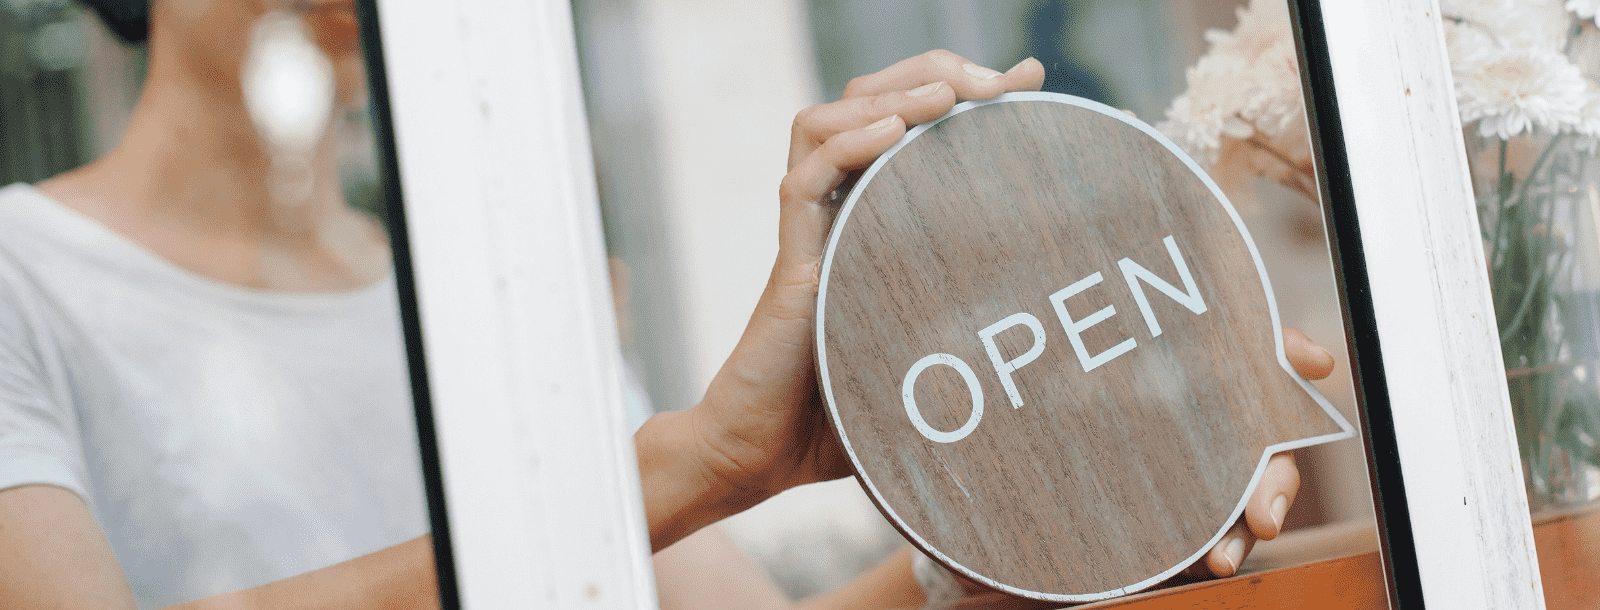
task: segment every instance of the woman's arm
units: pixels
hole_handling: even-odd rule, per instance
[[[0,608],[125,609],[136,609],[132,593],[109,544],[83,502],[75,493],[59,487],[44,485],[25,485],[0,491],[0,576]]]
[[[897,551],[874,568],[846,585],[833,591],[804,600],[796,605],[794,610],[854,610],[913,609],[922,608],[926,601],[926,596],[913,576],[912,559],[916,550],[906,545]]]
[[[791,607],[790,600],[763,568],[720,527],[713,525],[700,530],[654,555],[653,563],[660,610],[785,610]]]
[[[654,564],[661,610],[886,610],[896,608],[922,608],[926,597],[911,574],[911,559],[915,551],[908,546],[900,549],[873,569],[839,588],[796,603],[789,600],[757,562],[716,525],[697,532],[655,555]]]
[[[339,609],[362,610],[437,610],[440,606],[431,536],[425,535],[394,546],[320,569],[256,587],[181,604],[169,610],[330,610]]]
[[[110,546],[84,502],[72,491],[49,485],[27,485],[0,491],[0,576],[0,608],[29,609],[33,608],[103,610],[136,609],[134,596]],[[432,610],[440,608],[430,536],[423,536],[398,545],[325,568],[258,587],[189,602],[174,608],[185,610],[227,609],[320,610]]]

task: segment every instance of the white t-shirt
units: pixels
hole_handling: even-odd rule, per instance
[[[393,278],[359,291],[332,295],[301,295],[255,291],[220,283],[181,269],[26,185],[0,187],[0,489],[33,483],[56,485],[80,494],[96,517],[130,580],[141,608],[158,607],[269,582],[368,553],[426,533],[428,524]]]

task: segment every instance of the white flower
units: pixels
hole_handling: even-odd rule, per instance
[[[1560,0],[1520,0],[1514,4],[1521,9],[1512,13],[1509,19],[1501,25],[1501,30],[1506,33],[1501,42],[1510,46],[1542,47],[1559,53],[1565,48],[1573,23],[1572,16],[1567,11]]]
[[[1492,24],[1491,19],[1496,16],[1512,8],[1512,0],[1440,0],[1439,4],[1441,12],[1447,20],[1464,20]]]
[[[1600,81],[1600,28],[1592,24],[1583,27],[1577,36],[1572,39],[1566,50],[1566,54],[1573,63],[1578,66],[1585,76],[1593,82]]]
[[[1166,112],[1167,119],[1155,127],[1175,142],[1200,164],[1207,166],[1215,162],[1220,143],[1220,136],[1223,129],[1223,115],[1212,106],[1197,108],[1192,98],[1199,96],[1184,95],[1175,99]],[[1190,68],[1190,74],[1194,73],[1196,69]]]
[[[1581,110],[1587,100],[1586,91],[1588,84],[1577,67],[1560,53],[1542,49],[1497,49],[1472,54],[1453,63],[1459,110],[1463,124],[1479,121],[1479,132],[1483,137],[1495,136],[1503,139],[1537,130],[1549,133],[1557,133],[1577,128]]]
[[[1238,11],[1239,23],[1232,32],[1212,30],[1204,34],[1211,48],[1187,73],[1189,89],[1171,103],[1164,122],[1157,126],[1207,168],[1238,209],[1247,213],[1254,205],[1254,181],[1258,178],[1272,179],[1313,197],[1311,154],[1297,59],[1286,3],[1275,0],[1253,0],[1248,7]]]
[[[1479,32],[1502,48],[1538,48],[1558,52],[1564,47],[1571,23],[1569,15],[1563,7],[1562,0],[1442,0],[1440,7],[1446,23],[1456,23]],[[1453,52],[1451,58],[1459,58]]]
[[[1565,4],[1566,10],[1570,11],[1578,17],[1588,19],[1596,19],[1600,14],[1600,0],[1567,0]]]
[[[1304,111],[1294,44],[1285,2],[1253,0],[1249,7],[1238,10],[1239,22],[1234,31],[1210,30],[1205,35],[1212,48],[1187,73],[1189,90],[1174,100],[1167,112],[1167,119],[1157,127],[1176,141],[1201,163],[1207,165],[1216,162],[1225,137],[1244,141],[1259,132],[1271,138],[1292,129],[1304,129]]]
[[[1580,111],[1580,117],[1574,129],[1579,139],[1578,146],[1587,150],[1593,155],[1600,150],[1600,88],[1591,83],[1586,103]]]
[[[1458,65],[1468,56],[1498,48],[1498,45],[1485,29],[1469,22],[1444,21],[1444,29],[1448,56],[1452,59],[1452,66]]]

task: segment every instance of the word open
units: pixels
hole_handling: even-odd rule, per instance
[[[981,421],[984,411],[984,397],[977,374],[965,361],[949,353],[934,353],[919,359],[907,371],[902,384],[903,404],[911,423],[927,439],[941,443],[953,443],[969,435]],[[976,332],[992,366],[1014,409],[1020,409],[1025,404],[1012,374],[1040,357],[1046,346],[1045,325],[1035,316],[1025,311],[1010,315]],[[1162,239],[1177,271],[1182,290],[1138,263],[1126,257],[1118,260],[1118,266],[1152,338],[1162,336],[1163,329],[1152,308],[1144,287],[1153,288],[1197,315],[1206,313],[1207,307],[1191,272],[1178,248],[1173,236]],[[1067,308],[1067,300],[1101,283],[1104,275],[1097,271],[1048,296],[1060,325],[1086,374],[1135,349],[1138,345],[1135,338],[1130,337],[1097,354],[1091,353],[1081,336],[1089,329],[1117,314],[1114,304],[1081,318],[1074,318]],[[938,364],[956,369],[968,388],[971,402],[970,415],[963,425],[952,431],[941,431],[928,424],[917,405],[914,391],[917,380],[924,371]],[[1007,359],[1001,353],[994,337],[1003,331],[1016,326],[1024,326],[1032,332],[1032,345],[1020,355]]]

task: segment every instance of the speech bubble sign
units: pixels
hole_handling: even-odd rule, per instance
[[[1276,307],[1264,265],[1241,219],[1214,182],[1166,137],[1123,112],[1081,98],[1049,93],[1011,93],[989,101],[962,103],[940,120],[915,128],[864,172],[837,216],[823,263],[816,326],[820,382],[832,421],[866,491],[898,530],[936,561],[990,587],[1033,599],[1080,603],[1131,593],[1161,582],[1199,559],[1238,520],[1272,453],[1352,437],[1355,430],[1286,360]]]

